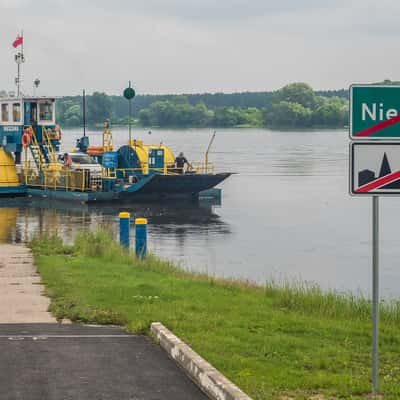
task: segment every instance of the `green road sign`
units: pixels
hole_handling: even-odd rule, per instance
[[[133,88],[129,87],[124,90],[123,95],[126,99],[130,100],[134,98],[135,96],[135,90]]]
[[[352,85],[350,88],[350,137],[353,139],[391,139],[400,138],[400,86],[366,85]]]

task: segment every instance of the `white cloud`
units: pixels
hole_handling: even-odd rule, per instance
[[[0,10],[5,9],[18,9],[27,6],[30,2],[30,0],[0,0]]]
[[[400,3],[384,0],[378,3],[371,0],[325,1],[305,0],[301,1],[217,0],[149,0],[145,1],[65,0],[0,0],[0,88],[11,89],[15,71],[11,43],[18,29],[24,28],[27,63],[23,66],[26,88],[38,75],[41,79],[43,92],[59,95],[77,93],[83,88],[118,93],[130,78],[135,84],[139,93],[224,91],[275,89],[290,81],[307,81],[317,88],[334,88],[347,86],[353,81],[375,81],[387,78],[396,79],[400,64],[397,37],[400,28],[396,19],[400,9]]]

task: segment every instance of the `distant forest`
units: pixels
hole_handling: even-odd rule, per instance
[[[198,94],[137,95],[132,102],[133,108],[133,122],[138,125],[149,127],[249,127],[293,128],[320,127],[342,127],[347,124],[348,116],[348,90],[343,89],[337,90],[315,91],[307,83],[291,83],[276,91],[270,92],[210,93]],[[114,96],[99,92],[94,92],[91,96],[86,96],[87,108],[87,122],[91,125],[100,125],[108,118],[115,125],[128,124],[128,101],[121,96]],[[82,96],[67,96],[59,99],[57,105],[57,120],[60,125],[72,127],[82,125]]]

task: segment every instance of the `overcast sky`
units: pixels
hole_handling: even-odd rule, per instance
[[[16,71],[11,44],[20,28],[24,30],[26,62],[23,66],[25,91],[29,92],[36,76],[42,81],[40,93],[55,95],[77,94],[85,87],[89,93],[95,90],[119,94],[130,78],[139,93],[167,93],[257,91],[272,90],[294,81],[306,81],[316,89],[343,88],[354,82],[367,82],[400,78],[400,1],[393,0],[150,0],[0,0],[0,87],[11,91]]]

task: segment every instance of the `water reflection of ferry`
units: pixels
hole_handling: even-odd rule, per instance
[[[15,199],[0,199],[0,242],[25,242],[35,234],[40,233],[58,233],[68,242],[72,240],[77,231],[85,229],[95,229],[100,226],[107,226],[117,237],[118,217],[119,211],[127,211],[131,213],[132,218],[139,217],[148,217],[150,232],[173,235],[199,234],[211,230],[215,233],[225,234],[230,232],[228,225],[222,221],[215,211],[216,205],[206,201],[176,203],[172,202],[152,203],[147,205],[141,204],[131,204],[123,206],[117,205],[81,204],[74,202],[65,203],[60,201],[31,198],[19,198]]]

